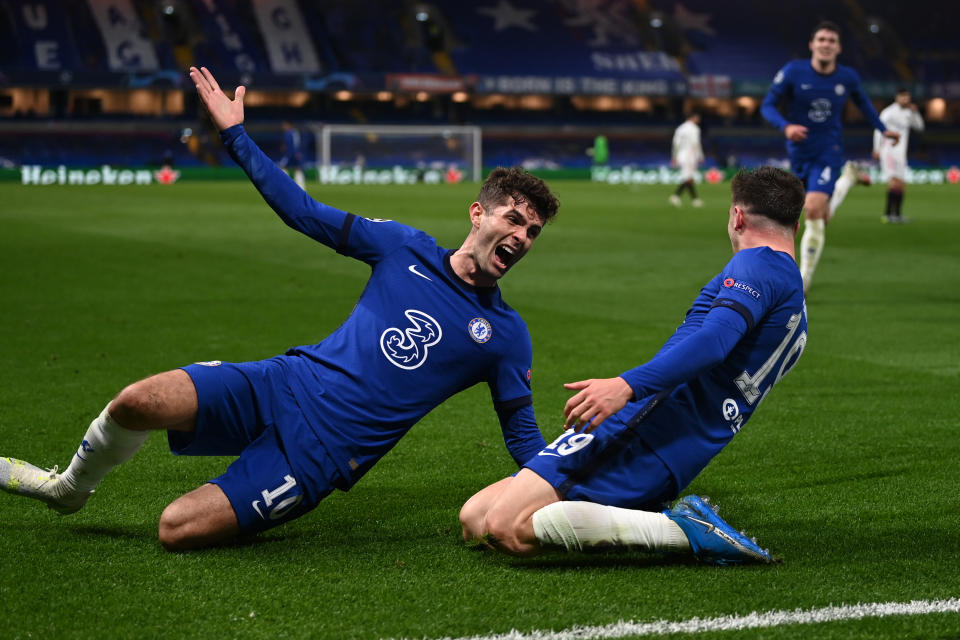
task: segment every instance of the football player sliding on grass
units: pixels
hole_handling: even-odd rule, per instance
[[[544,226],[556,213],[559,203],[542,180],[516,169],[494,169],[469,208],[469,233],[460,248],[448,251],[422,231],[389,220],[361,218],[315,201],[258,148],[242,127],[244,87],[238,87],[233,100],[224,94],[207,68],[190,68],[190,76],[227,149],[284,223],[342,254],[369,264],[371,276],[349,318],[319,344],[292,348],[283,355],[252,363],[201,362],[150,377],[124,388],[91,423],[66,471],[44,470],[15,458],[0,458],[0,489],[40,500],[62,515],[80,510],[109,470],[133,456],[152,430],[166,430],[171,450],[178,455],[239,455],[224,474],[173,501],[159,517],[159,540],[167,549],[178,550],[208,546],[269,529],[307,513],[334,489],[349,490],[422,416],[454,394],[481,381],[488,383],[508,450],[519,466],[545,446],[533,413],[529,375],[533,351],[525,322],[502,299],[497,282],[528,252]],[[323,282],[317,283],[317,297],[322,299]]]
[[[735,254],[719,274],[704,286],[675,333],[651,360],[614,378],[585,380],[565,386],[578,392],[565,405],[566,431],[525,463],[520,472],[485,488],[467,501],[460,514],[464,537],[513,555],[535,555],[549,547],[577,551],[614,547],[692,554],[703,561],[725,564],[773,561],[770,554],[721,519],[705,497],[689,496],[667,507],[741,429],[773,386],[795,365],[805,346],[807,325],[802,279],[794,258],[794,240],[805,197],[801,180],[780,169],[764,166],[754,171],[741,170],[733,179],[727,231]]]

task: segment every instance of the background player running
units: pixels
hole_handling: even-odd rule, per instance
[[[690,495],[668,510],[660,512],[734,438],[772,388],[797,363],[806,343],[806,315],[801,278],[794,259],[794,240],[805,194],[800,180],[782,169],[763,167],[753,172],[741,171],[732,180],[732,202],[728,216],[728,234],[735,254],[722,271],[705,285],[675,333],[650,361],[615,378],[587,380],[565,385],[578,392],[565,405],[567,431],[526,463],[519,473],[483,489],[468,500],[460,514],[465,540],[479,539],[509,554],[532,555],[552,546],[574,551],[616,546],[686,553],[720,564],[771,561],[771,555],[725,523],[703,499]]]
[[[693,111],[675,131],[672,141],[671,152],[672,164],[680,169],[680,183],[675,192],[668,198],[671,204],[678,207],[682,204],[681,197],[684,191],[689,191],[693,207],[703,207],[703,201],[698,197],[695,184],[698,164],[703,161],[704,157],[701,141],[700,114]]]
[[[278,163],[280,167],[290,172],[294,180],[300,188],[306,189],[305,175],[303,169],[302,137],[300,131],[289,121],[282,122],[283,136],[283,155]]]
[[[888,184],[886,207],[883,221],[889,223],[901,223],[910,221],[902,215],[902,206],[906,184],[907,158],[910,130],[924,131],[924,122],[916,105],[911,100],[911,95],[909,89],[901,88],[896,92],[894,102],[882,110],[879,117],[889,130],[899,133],[901,137],[899,144],[894,144],[879,131],[874,132],[874,155],[880,162],[882,180]]]
[[[860,77],[852,68],[837,64],[837,58],[841,51],[839,26],[831,22],[821,22],[813,30],[809,44],[811,58],[791,61],[777,73],[761,107],[763,117],[784,132],[792,171],[804,181],[806,187],[805,224],[800,246],[800,268],[804,284],[804,291],[808,290],[825,242],[825,226],[854,182],[849,178],[838,182],[844,162],[842,134],[842,120],[844,105],[851,98],[871,124],[895,142],[900,135],[886,128],[863,90]],[[782,100],[787,104],[786,118],[777,109]]]
[[[159,539],[169,549],[194,548],[265,530],[304,514],[335,489],[346,490],[360,479],[419,419],[450,396],[483,380],[489,385],[508,450],[518,465],[545,446],[533,414],[529,380],[532,352],[529,334],[520,316],[503,301],[496,283],[526,254],[548,220],[555,215],[559,203],[542,181],[520,170],[497,169],[491,173],[469,211],[471,230],[459,250],[445,250],[425,233],[392,221],[361,218],[314,201],[256,146],[242,128],[244,87],[238,87],[233,101],[222,92],[208,69],[191,68],[190,75],[227,148],[270,206],[290,226],[345,255],[364,261],[373,271],[357,305],[347,320],[320,344],[291,348],[285,355],[250,363],[205,362],[162,373],[126,387],[91,424],[66,472],[43,471],[18,459],[0,458],[0,488],[42,500],[61,514],[79,510],[108,470],[131,457],[152,430],[167,430],[172,452],[189,455],[239,455],[224,474],[172,502],[160,516]]]

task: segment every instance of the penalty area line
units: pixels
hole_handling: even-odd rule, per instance
[[[524,632],[513,630],[505,634],[481,635],[457,638],[446,637],[435,640],[586,640],[591,639],[602,640],[627,637],[660,636],[681,633],[698,633],[716,631],[733,631],[801,624],[816,624],[859,619],[960,612],[960,597],[941,600],[916,600],[909,602],[894,602],[831,606],[810,609],[780,610],[707,618],[697,617],[680,621],[659,620],[651,622],[622,621],[604,626],[575,626],[565,630],[535,630]]]

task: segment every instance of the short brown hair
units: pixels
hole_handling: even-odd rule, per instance
[[[753,170],[742,169],[734,176],[731,186],[733,204],[743,207],[747,213],[762,216],[786,227],[793,228],[798,222],[804,205],[805,189],[800,179],[787,171],[773,166],[763,166]]]
[[[557,213],[559,202],[544,181],[521,168],[516,167],[508,168],[498,167],[492,171],[482,185],[477,201],[485,207],[491,207],[504,204],[509,196],[518,201],[526,201],[541,218],[545,223],[550,221]]]
[[[818,31],[823,30],[831,31],[837,35],[839,41],[841,37],[840,27],[834,22],[827,20],[825,20],[818,23],[813,29],[810,34],[810,40],[812,41]]]

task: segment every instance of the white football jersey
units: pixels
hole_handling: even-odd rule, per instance
[[[703,159],[703,154],[701,144],[701,138],[700,127],[694,122],[687,120],[677,128],[674,134],[672,145],[673,157],[682,162],[684,158],[690,158],[696,162]]]
[[[919,113],[894,102],[881,111],[880,118],[888,130],[894,131],[900,134],[900,141],[894,146],[892,140],[885,138],[879,130],[874,130],[874,150],[883,153],[895,153],[905,158],[909,141],[910,130],[924,131],[924,122]]]

